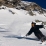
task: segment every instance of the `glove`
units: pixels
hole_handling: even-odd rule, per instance
[[[25,35],[28,36],[28,34]]]

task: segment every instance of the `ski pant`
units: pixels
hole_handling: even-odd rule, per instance
[[[45,41],[46,40],[46,36],[44,36],[40,30],[38,32],[34,32],[35,36],[40,40],[43,41],[44,40]]]

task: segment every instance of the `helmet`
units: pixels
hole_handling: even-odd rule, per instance
[[[34,22],[30,23],[36,25],[36,23]]]

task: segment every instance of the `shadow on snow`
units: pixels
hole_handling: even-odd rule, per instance
[[[1,33],[6,32],[10,32],[6,30],[0,30],[0,32],[3,32]]]
[[[31,40],[40,41],[36,38],[32,38],[28,37],[23,37],[16,35],[10,35],[8,36],[4,36],[2,37],[8,38],[12,38],[23,39]]]
[[[7,29],[0,27],[0,32],[9,32]]]

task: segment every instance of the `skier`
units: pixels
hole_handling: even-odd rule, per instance
[[[31,32],[34,32],[35,36],[40,40],[43,42],[44,42],[46,38],[39,29],[42,28],[44,28],[44,25],[36,25],[36,23],[32,22],[31,25],[32,26],[30,30],[26,35],[27,36],[33,33]]]

